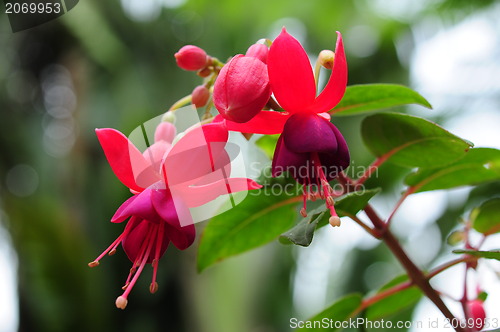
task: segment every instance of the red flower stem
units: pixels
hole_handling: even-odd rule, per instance
[[[402,204],[406,199],[409,196],[414,193],[417,189],[416,187],[409,187],[405,193],[404,193],[396,204],[393,210],[388,218],[386,223],[388,228],[389,226],[390,228],[390,224],[393,218],[393,217]]]
[[[409,288],[415,284],[410,280],[385,290],[363,300],[361,307],[356,312],[360,312],[370,306],[392,295]],[[464,257],[448,262],[434,269],[426,275],[427,280],[429,280],[448,269],[458,264],[466,262],[472,259],[470,257],[464,256]]]
[[[470,256],[467,255],[462,257],[443,264],[437,267],[427,274],[427,279],[431,279],[437,275],[450,268],[458,264],[462,263],[466,263],[474,260],[474,258]]]
[[[387,156],[384,156],[377,158],[372,164],[368,166],[367,170],[364,172],[362,176],[355,181],[354,182],[355,188],[356,188],[364,183],[367,179],[371,177],[376,170],[386,161],[388,157]]]
[[[389,229],[388,224],[383,221],[377,214],[369,203],[364,209],[364,210],[376,229],[380,232],[380,237],[385,243],[404,268],[410,278],[411,282],[421,289],[426,296],[430,299],[443,314],[447,318],[451,321],[455,321],[456,319],[445,304],[435,289],[430,285],[428,277],[420,270],[408,256],[401,246],[401,245]],[[346,192],[352,191],[353,184],[354,184],[353,180],[348,177],[344,174],[340,172],[338,179],[340,184],[344,186]],[[458,332],[468,332],[459,326],[454,329]],[[406,196],[410,195],[407,190]]]
[[[403,266],[407,272],[412,282],[423,291],[423,292],[436,306],[443,314],[447,318],[451,321],[456,321],[456,319],[450,311],[434,288],[430,284],[428,279],[424,274],[413,262],[407,255],[398,241],[387,227],[385,223],[376,215],[371,207],[367,206],[368,209],[367,214],[375,225],[384,225],[385,231],[381,231],[381,237],[391,251]],[[458,332],[467,332],[462,328],[458,326],[454,329]]]
[[[468,278],[467,279],[469,267],[467,264],[465,268],[464,278],[463,291],[463,295],[460,301],[464,313],[465,321],[468,322],[471,317],[470,313],[467,307],[468,297],[468,288],[467,284]],[[465,330],[469,331],[469,328]]]
[[[354,221],[360,226],[364,229],[371,235],[375,238],[380,239],[381,236],[380,235],[378,231],[374,229],[367,225],[356,216],[354,215],[346,215]]]
[[[374,304],[390,296],[413,286],[413,284],[411,281],[407,281],[390,288],[389,288],[363,300],[360,307],[358,308],[357,313],[362,311]]]

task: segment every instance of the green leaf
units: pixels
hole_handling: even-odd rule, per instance
[[[500,150],[488,148],[473,148],[463,158],[445,167],[437,169],[422,169],[406,177],[405,183],[410,186],[415,187],[415,192],[420,192],[433,190],[446,189],[470,185],[475,185],[496,180],[500,180]]]
[[[406,167],[416,167],[433,168],[449,164],[463,157],[465,153],[473,144],[452,134],[434,123],[424,119],[404,114],[390,113],[383,113],[370,116],[365,119],[362,124],[362,137],[365,144],[371,152],[379,158],[385,159],[395,164]]]
[[[420,300],[422,293],[417,287],[412,286],[401,291],[395,293],[375,303],[369,307],[366,312],[366,318],[369,320],[378,320],[382,318],[399,312],[415,304]],[[377,293],[380,293],[388,289],[408,281],[408,275],[402,275],[397,277],[382,287]]]
[[[272,195],[265,187],[257,191],[250,191],[241,204],[211,219],[205,228],[201,237],[198,253],[198,270],[201,271],[219,261],[230,256],[238,254],[260,246],[272,241],[285,231],[293,226],[296,214],[297,197],[284,195]]]
[[[326,207],[322,206],[310,212],[308,216],[304,218],[295,226],[291,229],[284,233],[279,236],[279,241],[284,244],[293,244],[308,247],[312,241],[314,233],[318,224],[320,220],[325,219],[328,224],[329,213],[327,213]]]
[[[336,116],[341,116],[356,115],[369,112],[377,111],[381,109],[410,104],[417,104],[431,109],[432,107],[426,99],[416,92],[409,88],[401,85],[389,84],[367,84],[363,85],[356,85],[348,86],[342,100],[330,113]]]
[[[486,251],[465,250],[459,249],[461,250],[453,250],[453,253],[458,254],[466,254],[482,258],[493,259],[500,260],[500,250]]]
[[[271,159],[273,158],[277,142],[280,135],[278,134],[276,135],[265,135],[260,138],[255,142],[257,146],[261,148],[266,155]]]
[[[334,322],[341,322],[353,317],[356,314],[360,307],[362,302],[362,296],[359,294],[351,294],[342,298],[332,305],[313,317],[305,321],[305,326],[298,331],[340,331],[341,329],[334,327],[340,325]],[[327,326],[323,325],[325,322]]]
[[[315,230],[328,224],[330,215],[328,209],[323,205],[309,212],[309,215],[301,220],[298,224],[291,229],[281,235],[279,239],[282,244],[293,244],[307,247],[311,244]],[[335,201],[335,208],[339,216],[354,216],[358,212],[365,207],[369,200],[380,191],[380,187],[375,189],[365,190],[346,194]]]
[[[488,235],[500,232],[500,198],[497,197],[489,200],[483,203],[480,207],[475,209],[471,214],[471,220],[473,224],[473,228],[477,231],[486,235]]]

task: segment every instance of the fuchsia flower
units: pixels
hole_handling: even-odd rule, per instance
[[[102,254],[88,265],[92,267],[99,265],[99,261],[107,254],[114,254],[120,243],[133,265],[123,288],[125,292],[116,299],[116,306],[122,309],[126,308],[128,295],[133,287],[146,264],[153,264],[153,274],[150,290],[153,294],[158,288],[156,280],[158,262],[165,252],[171,241],[180,251],[188,248],[195,240],[195,229],[188,208],[205,204],[221,195],[233,192],[261,188],[253,180],[242,178],[226,178],[230,171],[230,160],[224,148],[228,138],[228,132],[223,123],[212,123],[190,130],[172,147],[172,142],[175,135],[175,127],[167,122],[162,122],[157,128],[155,134],[155,143],[142,153],[119,131],[112,129],[96,129],[97,136],[112,169],[119,180],[135,194],[119,207],[111,221],[117,223],[129,220],[123,232]]]
[[[267,55],[267,46],[255,44],[249,48],[246,55],[239,54],[232,58],[222,69],[214,85],[213,100],[215,106],[223,118],[235,122],[242,123],[248,121],[261,111],[268,101],[271,95],[271,91],[269,83],[268,71],[265,62]]]
[[[181,68],[185,70],[192,71],[196,71],[205,68],[208,62],[209,58],[204,50],[196,46],[192,45],[187,45],[183,47],[174,55],[176,59],[177,65]]]
[[[471,318],[473,319],[474,323],[474,331],[481,331],[483,328],[485,324],[486,317],[486,313],[484,307],[483,301],[478,299],[476,299],[471,301],[467,302],[467,309]]]
[[[298,41],[286,32],[285,28],[272,44],[267,59],[268,72],[272,92],[285,112],[262,111],[245,123],[227,122],[228,129],[248,133],[273,134],[281,133],[274,153],[272,175],[277,176],[285,171],[289,171],[299,183],[304,184],[304,207],[301,213],[306,216],[305,207],[307,198],[317,194],[325,198],[332,215],[331,224],[338,224],[339,220],[333,206],[332,190],[328,183],[350,164],[350,157],[346,142],[339,130],[329,121],[330,117],[328,113],[343,97],[347,82],[347,66],[341,34],[338,35],[331,75],[327,84],[321,93],[317,96],[315,80],[307,54]],[[313,185],[318,187],[319,193],[314,193]]]

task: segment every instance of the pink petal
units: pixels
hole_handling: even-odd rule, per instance
[[[122,204],[117,210],[111,219],[111,222],[116,223],[120,223],[122,222],[129,217],[124,212],[129,205],[136,199],[138,195],[133,195],[123,203]]]
[[[326,112],[330,110],[338,104],[344,95],[347,83],[347,75],[348,77],[347,65],[341,33],[337,32],[338,36],[336,46],[334,63],[329,81],[321,93],[316,99],[311,109],[317,113]]]
[[[272,90],[277,100],[283,109],[291,113],[300,112],[304,111],[312,105],[316,96],[316,90],[314,78],[312,70],[307,54],[299,42],[285,31],[284,27],[282,32],[274,41],[270,49],[268,57],[268,70]]]
[[[228,130],[241,132],[246,133],[264,134],[269,135],[282,133],[284,125],[290,114],[284,112],[268,111],[262,111],[249,121],[245,123],[237,123],[230,121],[226,121],[226,125]],[[219,121],[223,118],[218,114],[213,121]]]
[[[131,216],[135,216],[153,222],[159,222],[160,218],[153,206],[152,199],[152,191],[156,190],[148,188],[143,191],[137,195],[135,199],[129,203],[122,210],[120,207],[113,217],[113,220],[119,221],[127,218]]]
[[[157,127],[155,131],[155,142],[164,141],[169,142],[167,143],[172,143],[174,138],[176,134],[176,129],[175,127],[172,123],[168,122],[161,122]]]
[[[96,134],[108,161],[113,171],[120,181],[129,188],[136,191],[141,191],[158,180],[153,170],[137,148],[129,141],[127,137],[117,130],[108,128],[96,129]]]
[[[261,188],[262,186],[250,179],[244,178],[228,178],[226,179],[221,179],[215,182],[201,186],[177,187],[172,189],[175,190],[175,195],[181,198],[189,208],[200,206],[206,204],[222,195]]]
[[[172,145],[168,142],[164,140],[157,141],[144,151],[143,154],[144,158],[149,162],[153,170],[160,173],[161,165],[165,156],[170,150]]]
[[[166,182],[171,186],[197,179],[213,172],[215,169],[225,167],[229,165],[230,161],[225,148],[228,137],[228,132],[225,126],[224,122],[214,122],[191,130],[175,144],[165,159],[163,173],[166,178]]]

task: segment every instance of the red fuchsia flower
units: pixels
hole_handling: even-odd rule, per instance
[[[216,108],[224,119],[240,123],[247,122],[260,112],[267,103],[271,95],[267,65],[261,60],[267,58],[267,53],[259,45],[254,48],[250,47],[248,51],[249,55],[236,55],[222,68],[214,85],[213,100]],[[262,45],[266,50],[266,46]]]
[[[469,316],[473,319],[474,323],[474,331],[481,331],[483,328],[485,324],[486,315],[484,307],[483,301],[479,300],[480,299],[476,299],[471,301],[467,302],[467,308]]]
[[[269,49],[266,45],[259,43],[257,43],[250,46],[244,56],[248,56],[257,58],[262,61],[262,62],[267,63],[267,59],[269,51]]]
[[[285,28],[272,44],[267,59],[268,71],[272,93],[285,112],[261,111],[246,123],[227,122],[228,129],[248,133],[273,134],[281,133],[274,153],[272,175],[277,176],[285,171],[289,171],[299,183],[304,184],[304,206],[300,213],[306,216],[306,199],[319,195],[325,199],[332,216],[330,220],[333,225],[339,224],[339,219],[333,207],[332,189],[327,182],[337,177],[339,173],[349,165],[350,157],[346,142],[339,130],[329,121],[330,117],[328,113],[343,97],[347,83],[347,66],[341,34],[338,35],[331,75],[325,88],[317,95],[314,75],[306,52],[297,40],[287,33]],[[314,185],[320,192],[315,192]]]
[[[197,71],[205,68],[208,62],[209,58],[204,50],[196,46],[192,45],[187,45],[183,47],[174,55],[176,59],[177,65],[181,68],[185,70],[192,71]]]
[[[175,135],[175,128],[171,123],[163,122],[157,128],[155,134],[155,143],[142,153],[119,131],[112,129],[97,129],[96,133],[110,165],[118,179],[129,188],[134,194],[118,208],[111,221],[117,223],[129,220],[123,232],[105,251],[88,265],[92,267],[99,265],[99,261],[107,254],[113,255],[120,244],[133,264],[124,286],[124,293],[116,299],[117,308],[124,309],[128,302],[127,298],[146,264],[153,265],[153,276],[149,291],[154,294],[158,287],[156,280],[158,262],[165,252],[171,241],[180,251],[188,248],[195,240],[195,229],[188,208],[202,205],[224,194],[245,190],[256,189],[260,186],[248,178],[226,178],[230,171],[229,158],[223,149],[228,137],[228,132],[223,123],[212,123],[190,130],[173,147],[171,143]],[[195,163],[197,169],[193,172],[192,166],[186,164]]]

